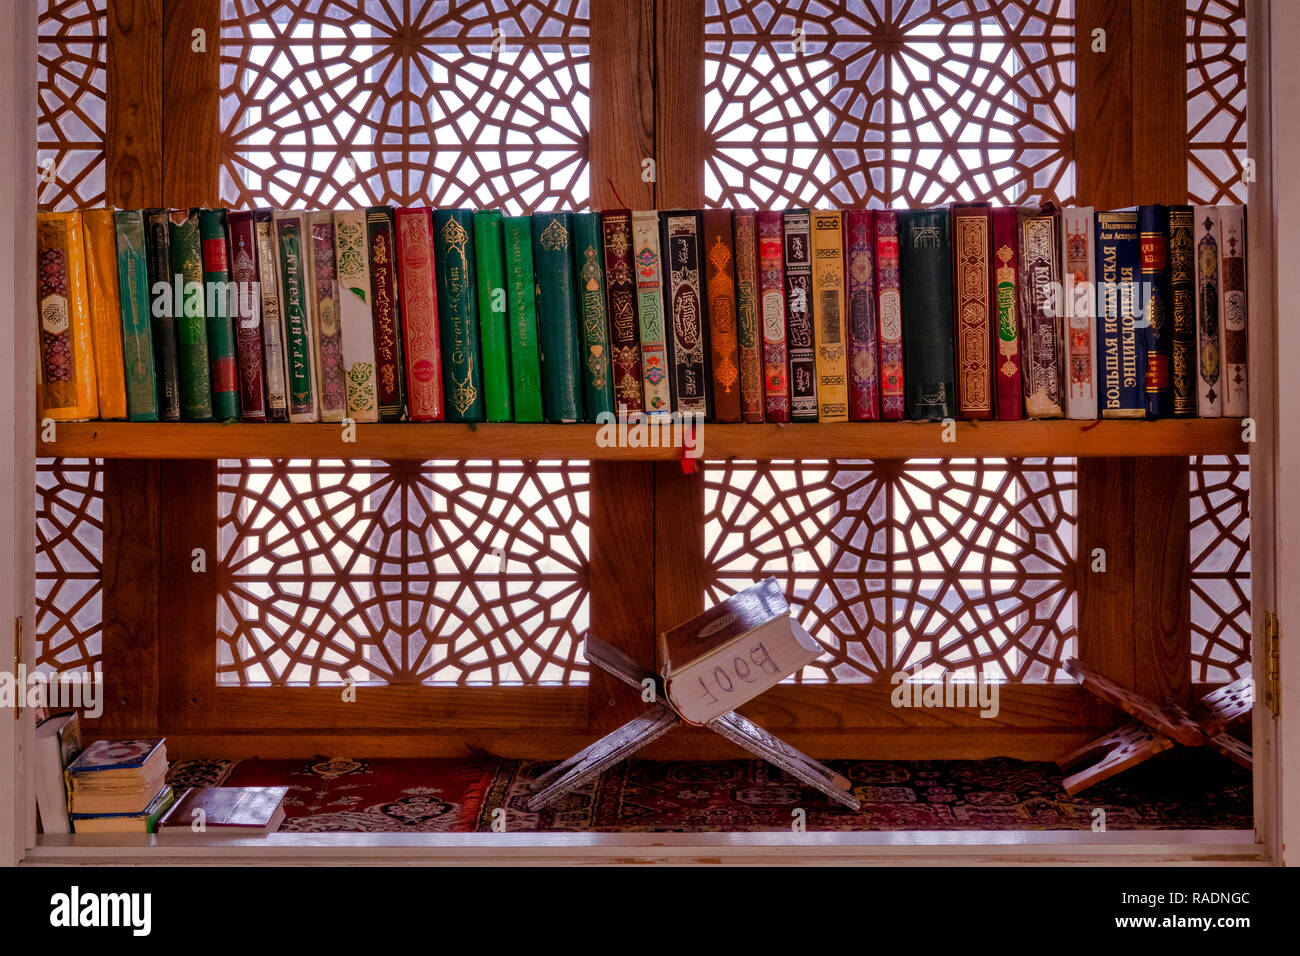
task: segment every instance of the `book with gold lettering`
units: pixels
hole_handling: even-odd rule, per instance
[[[315,353],[319,387],[320,418],[322,422],[339,423],[347,416],[346,375],[342,347],[333,214],[329,210],[312,212],[307,219],[311,235],[312,271],[312,311],[314,322]]]
[[[665,275],[670,363],[674,410],[682,416],[707,417],[710,405],[707,354],[707,326],[704,314],[703,286],[700,247],[700,216],[696,211],[679,210],[661,213],[661,244]]]
[[[86,278],[84,244],[81,213],[73,212],[39,213],[37,219],[37,406],[40,417],[61,421],[91,420],[99,415]]]
[[[817,420],[818,410],[816,352],[813,329],[812,300],[812,264],[809,210],[795,209],[783,213],[786,326],[790,376],[791,422],[812,422]]]
[[[289,418],[288,370],[285,345],[286,335],[279,279],[279,245],[273,213],[268,209],[253,210],[253,226],[256,248],[261,314],[261,330],[266,399],[266,419],[270,422],[287,422]]]
[[[652,210],[632,212],[632,237],[636,278],[636,295],[638,330],[640,341],[644,409],[651,418],[667,416],[673,409],[668,346],[666,339],[663,276],[660,252],[660,227],[658,213]]]
[[[98,398],[98,414],[100,419],[124,419],[128,417],[123,354],[123,331],[121,322],[116,235],[113,209],[92,209],[82,213],[86,264],[87,288],[95,363]]]
[[[230,211],[227,217],[229,234],[230,274],[235,286],[233,308],[240,411],[241,421],[266,421],[265,376],[263,372],[263,349],[261,303],[254,215],[253,211]]]
[[[1168,207],[1167,233],[1170,285],[1170,306],[1172,329],[1171,374],[1173,397],[1173,416],[1178,417],[1195,417],[1197,413],[1196,363],[1195,261],[1193,235],[1193,208],[1189,205],[1172,205]]]
[[[874,421],[880,419],[878,368],[879,339],[876,302],[874,211],[869,210],[849,210],[844,212],[847,327],[849,338],[849,418],[854,421]]]
[[[602,211],[601,216],[606,277],[606,298],[611,348],[614,401],[618,414],[640,412],[643,407],[643,385],[641,369],[641,352],[637,323],[636,296],[637,292],[633,264],[631,212],[625,209]]]
[[[295,423],[310,423],[320,420],[316,390],[317,379],[314,360],[313,323],[310,310],[311,266],[311,243],[306,214],[301,212],[275,212],[274,217],[279,253],[279,285],[285,334],[289,420]]]
[[[486,418],[474,247],[473,211],[467,208],[433,211],[434,245],[434,265],[446,405],[445,416],[447,421],[480,422]]]
[[[582,357],[578,372],[582,384],[587,422],[595,422],[601,414],[614,412],[609,329],[606,302],[604,257],[604,245],[599,212],[579,212],[572,215],[576,290]]]
[[[756,214],[758,240],[758,283],[764,383],[764,416],[767,421],[781,423],[790,421],[790,399],[786,325],[783,230],[783,216],[782,212],[763,210]]]
[[[844,306],[844,272],[842,223],[839,211],[814,209],[810,214],[812,258],[812,311],[817,380],[818,422],[848,422],[848,344]]]
[[[1223,410],[1225,416],[1242,417],[1249,415],[1247,371],[1248,367],[1247,293],[1245,249],[1245,207],[1240,205],[1227,205],[1219,207],[1222,318],[1221,331],[1222,355],[1221,367],[1224,395]]]
[[[965,420],[988,420],[995,416],[992,367],[993,333],[993,300],[991,282],[992,217],[989,203],[954,203],[951,208],[954,277],[953,281],[958,417]]]
[[[1223,413],[1222,353],[1220,333],[1222,309],[1221,300],[1221,242],[1219,206],[1199,205],[1194,208],[1194,235],[1196,266],[1195,300],[1198,336],[1198,412],[1201,417],[1221,417]]]
[[[876,290],[880,340],[879,353],[879,366],[881,401],[881,419],[886,420],[901,420],[905,414],[905,399],[903,353],[903,314],[901,290],[898,226],[898,212],[886,209],[875,212],[876,259],[877,275]]]
[[[736,283],[737,330],[740,370],[742,422],[759,423],[764,421],[764,389],[763,344],[759,308],[756,210],[736,210],[733,221]]]
[[[992,233],[995,343],[994,372],[995,407],[998,420],[1021,420],[1023,416],[1023,395],[1018,308],[1019,245],[1017,211],[1014,207],[996,207],[991,212]]]
[[[118,210],[115,214],[116,241],[118,260],[118,282],[128,417],[132,421],[158,421],[159,408],[153,350],[151,315],[151,296],[149,291],[144,216],[141,210]]]
[[[1061,277],[1057,217],[1051,210],[1023,209],[1019,213],[1020,313],[1025,417],[1040,419],[1064,417],[1064,405],[1062,384],[1064,359],[1058,291]]]
[[[709,209],[702,212],[704,263],[708,304],[707,314],[713,408],[713,420],[722,423],[737,423],[741,421],[741,388],[736,313],[736,296],[732,212],[728,209]]]
[[[404,362],[397,273],[397,247],[393,206],[377,206],[366,209],[367,249],[375,348],[380,420],[393,422],[402,420],[405,409],[407,387]]]
[[[1064,395],[1066,416],[1071,419],[1090,420],[1098,418],[1097,329],[1095,262],[1094,208],[1090,207],[1067,207],[1061,211],[1060,219],[1065,345],[1065,382]]]
[[[206,294],[200,226],[200,209],[172,209],[169,214],[169,240],[172,272],[174,279],[172,309],[176,331],[176,343],[182,418],[188,421],[210,421],[214,416],[208,325],[206,311]]]
[[[403,351],[406,361],[406,402],[409,421],[442,421],[445,416],[443,385],[443,353],[435,277],[432,210],[426,206],[396,209],[396,239],[402,313]]]
[[[334,211],[334,233],[336,274],[339,290],[339,315],[346,386],[348,416],[357,422],[377,422],[379,418],[374,326],[367,248],[366,215],[364,209]]]
[[[504,255],[509,324],[509,351],[513,412],[515,422],[543,422],[544,414],[541,387],[541,363],[538,334],[536,281],[534,272],[530,216],[508,216],[503,218]]]
[[[1096,270],[1098,295],[1099,404],[1102,418],[1144,418],[1146,414],[1142,376],[1144,370],[1141,345],[1135,320],[1139,259],[1138,215],[1136,211],[1095,211]]]

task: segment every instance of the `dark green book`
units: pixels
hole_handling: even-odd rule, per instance
[[[151,309],[144,218],[140,210],[119,210],[114,213],[118,270],[118,282],[123,338],[123,357],[128,417],[129,421],[158,421],[159,410],[152,344]]]
[[[1197,334],[1195,304],[1195,267],[1193,255],[1193,213],[1191,205],[1170,205],[1168,209],[1167,230],[1170,281],[1171,371],[1174,417],[1195,417],[1198,411],[1196,361]]]
[[[290,423],[311,423],[319,420],[318,404],[316,400],[309,290],[311,286],[309,251],[311,247],[305,214],[301,212],[276,212],[273,217],[279,253],[281,304],[285,333]]]
[[[508,305],[503,258],[504,252],[502,216],[498,210],[478,211],[473,217],[477,287],[483,372],[485,413],[488,421],[510,421],[512,417],[509,350]]]
[[[473,211],[466,209],[434,210],[435,271],[447,421],[482,422],[486,416],[475,267]]]
[[[578,371],[581,349],[578,327],[578,307],[573,260],[572,213],[536,213],[531,217],[543,407],[545,421],[553,423],[571,423],[583,420],[584,410]]]
[[[596,422],[600,413],[614,413],[610,343],[606,303],[602,224],[599,212],[575,213],[573,219],[574,255],[577,278],[582,357],[579,373],[582,382],[587,422]]]
[[[210,365],[205,310],[205,290],[198,209],[171,211],[169,234],[172,270],[181,286],[178,312],[174,300],[173,309],[176,313],[177,362],[179,375],[182,418],[189,421],[208,421],[214,418],[210,373]]]
[[[901,305],[905,319],[903,327],[904,384],[906,414],[915,420],[955,418],[955,360],[951,249],[948,209],[903,210],[899,214]]]
[[[530,216],[504,217],[504,247],[507,290],[514,420],[518,422],[540,422],[544,420],[541,386],[541,368],[539,350]]]
[[[211,376],[213,412],[218,420],[237,419],[240,413],[239,390],[233,317],[238,293],[231,281],[227,241],[227,214],[224,208],[200,210],[199,220],[206,299],[206,317]]]
[[[170,254],[170,229],[167,209],[149,209],[144,212],[148,280],[151,302],[165,300],[165,307],[150,310],[155,373],[159,400],[159,420],[177,422],[181,420],[181,405],[174,304],[173,277]]]

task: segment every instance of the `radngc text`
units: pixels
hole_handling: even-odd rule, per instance
[[[1152,907],[1169,904],[1201,904],[1205,905],[1224,904],[1250,904],[1250,895],[1248,891],[1172,891],[1165,893],[1121,893],[1121,903],[1141,905]]]

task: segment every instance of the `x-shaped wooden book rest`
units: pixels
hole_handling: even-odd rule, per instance
[[[641,692],[646,679],[654,680],[655,690],[654,705],[651,710],[627,723],[541,775],[533,784],[533,793],[526,805],[531,812],[538,810],[624,759],[683,722],[663,693],[662,681],[619,650],[588,634],[585,649],[587,661]],[[807,756],[744,717],[732,711],[709,721],[705,726],[845,806],[855,810],[861,805],[849,790],[850,783],[846,778]]]
[[[1096,739],[1057,760],[1058,767],[1065,772],[1100,754],[1098,760],[1064,779],[1064,788],[1070,796],[1136,765],[1177,744],[1188,746],[1209,746],[1248,769],[1252,766],[1252,748],[1228,732],[1231,727],[1248,718],[1254,705],[1252,678],[1243,678],[1219,688],[1201,699],[1191,713],[1176,705],[1163,707],[1093,671],[1076,659],[1065,660],[1064,667],[1087,691],[1137,719]]]

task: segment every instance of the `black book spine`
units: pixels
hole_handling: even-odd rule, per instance
[[[169,218],[167,209],[150,209],[145,212],[146,243],[151,323],[159,401],[159,421],[181,421],[181,405],[176,325],[172,310],[175,297],[172,291]],[[167,309],[154,309],[153,305],[165,285],[168,302]]]
[[[906,414],[915,420],[940,420],[955,417],[955,363],[951,247],[948,209],[900,211],[899,232],[902,311],[905,318],[903,329],[904,383]]]

